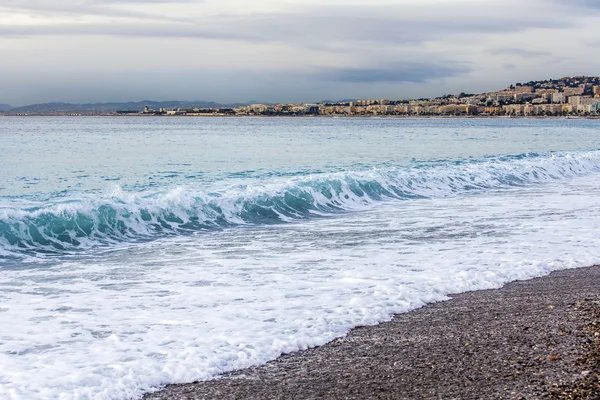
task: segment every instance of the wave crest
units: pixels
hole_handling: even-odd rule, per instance
[[[187,233],[243,224],[273,224],[359,209],[374,202],[395,199],[405,200],[419,198],[443,197],[478,191],[485,191],[566,179],[600,171],[600,150],[590,152],[550,154],[543,155],[526,154],[467,161],[359,171],[332,173],[293,178],[288,180],[255,181],[251,184],[233,186],[210,193],[191,188],[177,188],[167,192],[145,193],[127,193],[118,188],[102,196],[86,197],[25,208],[6,206],[0,208],[0,256],[22,256],[30,254],[60,253],[85,249],[98,245]]]

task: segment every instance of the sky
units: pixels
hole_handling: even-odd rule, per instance
[[[600,75],[600,38],[596,32],[600,21],[600,0],[177,0],[0,0],[0,102],[15,106],[57,101],[78,103],[153,100],[201,100],[225,103],[254,101],[265,102],[314,102],[322,100],[373,98],[403,99],[498,90],[513,83],[578,75]]]

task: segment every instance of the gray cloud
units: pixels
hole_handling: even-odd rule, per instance
[[[498,48],[489,50],[489,53],[495,55],[517,56],[522,57],[542,57],[551,55],[551,53],[544,51],[529,50],[518,48]]]
[[[186,3],[203,3],[206,1],[204,0],[148,0],[90,0],[86,3],[99,4],[108,4],[112,3],[119,4],[163,4]]]
[[[573,22],[566,18],[557,19],[547,18],[542,14],[530,16],[515,14],[496,15],[490,12],[489,8],[470,10],[457,14],[450,5],[441,6],[433,14],[428,8],[416,6],[314,6],[302,8],[292,12],[269,14],[255,14],[251,16],[226,15],[180,19],[101,6],[99,0],[84,3],[81,7],[73,7],[58,3],[45,3],[29,0],[23,4],[38,10],[96,15],[100,12],[107,16],[129,17],[177,23],[158,25],[151,23],[145,25],[113,20],[110,24],[73,24],[28,26],[26,30],[18,26],[3,26],[0,30],[0,36],[21,36],[79,34],[114,36],[184,38],[211,38],[232,39],[251,42],[295,42],[308,46],[321,45],[336,41],[353,42],[371,42],[401,44],[416,44],[439,39],[445,35],[519,32],[533,28],[564,28],[573,26]],[[487,14],[485,19],[476,13]],[[445,11],[452,14],[447,18]],[[141,0],[128,0],[136,3]]]
[[[579,9],[577,8],[590,9],[595,9],[600,10],[600,3],[596,0],[567,0],[569,1],[561,0],[553,0],[551,1],[572,11]]]
[[[427,63],[421,62],[417,63],[412,62],[380,67],[354,68],[330,68],[324,69],[316,73],[317,77],[322,80],[352,83],[373,83],[392,82],[396,83],[403,82],[421,83],[442,78],[454,77],[469,72],[471,69],[463,65],[447,63]]]
[[[272,8],[258,0],[240,11],[241,0],[205,0],[180,0],[174,1],[148,0],[0,0],[0,13],[4,16],[17,12],[29,15],[28,25],[0,23],[3,61],[0,66],[1,103],[19,103],[58,100],[87,102],[149,98],[212,99],[227,102],[243,100],[285,101],[376,96],[395,97],[434,95],[478,89],[491,90],[541,75],[546,76],[576,74],[598,68],[600,64],[591,58],[585,42],[594,28],[587,15],[595,15],[600,2],[585,0],[564,1],[554,0],[505,0],[499,8],[480,0],[451,0],[432,2],[419,0],[347,2],[289,1]]]
[[[35,27],[19,25],[7,26],[9,25],[0,26],[0,36],[5,36],[26,37],[30,36],[67,35],[93,35],[127,37],[158,38],[193,38],[216,39],[240,39],[240,35],[236,33],[220,32],[204,28],[189,26],[172,26],[164,24],[157,25],[148,23],[126,24],[115,25],[106,23],[95,23],[93,24],[75,24],[47,25]],[[251,40],[252,36],[246,34],[245,38]]]
[[[155,21],[159,20],[175,22],[184,22],[186,19],[176,18],[139,11],[135,11],[112,7],[111,4],[121,4],[146,3],[150,2],[159,3],[157,0],[151,0],[142,2],[141,0],[125,0],[127,1],[113,0],[102,1],[98,0],[70,2],[60,1],[22,0],[16,2],[8,0],[0,0],[0,7],[8,11],[24,12],[35,15],[58,16],[69,16],[73,17],[84,16],[100,16],[120,19],[125,18],[130,18]],[[37,34],[36,26],[32,26],[33,30],[32,35]],[[184,2],[187,0],[177,0],[172,3]],[[43,23],[38,27],[43,28]]]

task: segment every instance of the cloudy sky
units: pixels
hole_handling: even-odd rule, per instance
[[[327,99],[360,98],[384,98],[398,99],[464,92],[481,92],[503,88],[511,83],[571,75],[600,75],[600,39],[597,28],[600,24],[600,0],[175,0],[0,0],[0,102],[16,106],[49,101],[88,102],[155,100],[211,100],[221,102],[242,102],[253,100],[272,102],[309,102]]]

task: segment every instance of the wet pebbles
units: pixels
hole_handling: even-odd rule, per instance
[[[465,293],[453,296],[453,300],[429,305],[409,313],[396,316],[392,321],[373,326],[356,328],[346,336],[321,347],[283,356],[263,366],[235,372],[212,381],[170,386],[159,392],[147,395],[145,400],[168,399],[543,399],[600,399],[600,267],[560,271],[543,278],[512,283],[501,289]]]

